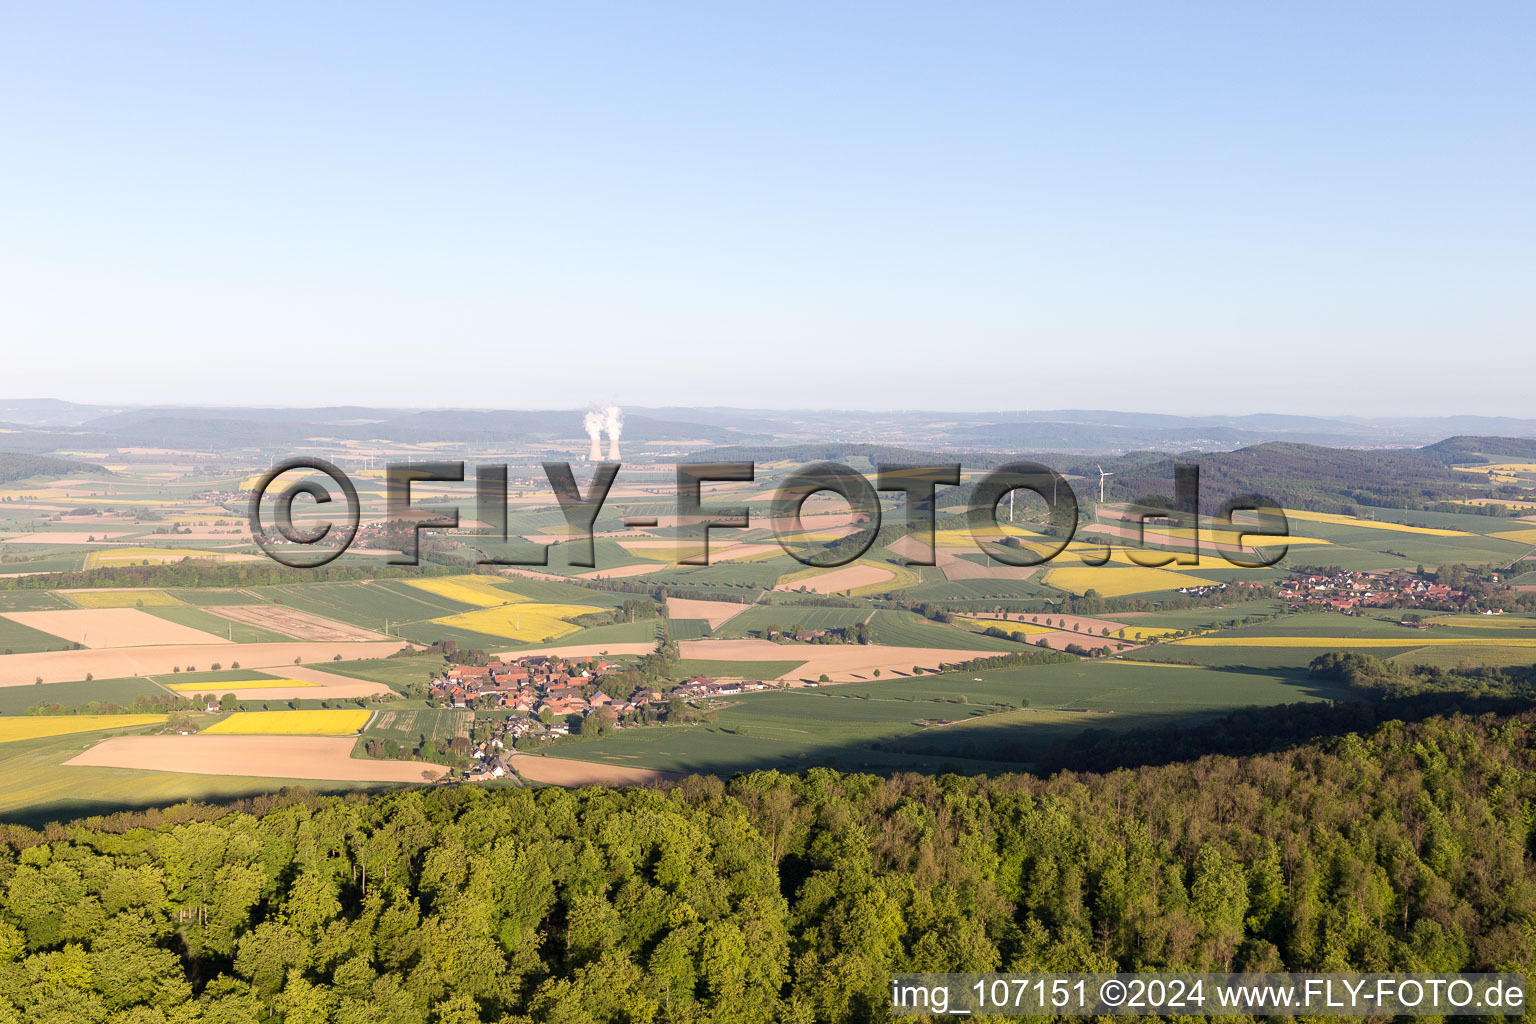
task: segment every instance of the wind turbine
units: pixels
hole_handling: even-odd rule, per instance
[[[1112,473],[1107,473],[1103,470],[1101,465],[1096,464],[1100,475],[1100,503],[1102,504],[1105,499],[1105,481],[1108,476],[1115,475]]]

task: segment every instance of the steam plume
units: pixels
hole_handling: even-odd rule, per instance
[[[619,442],[623,426],[622,410],[618,406],[610,405],[604,411],[602,415],[610,440],[608,455],[608,461],[620,461],[620,455]]]
[[[593,462],[601,461],[602,457],[601,442],[601,435],[605,422],[604,414],[594,410],[586,414],[584,420],[584,428],[591,441],[588,459]]]

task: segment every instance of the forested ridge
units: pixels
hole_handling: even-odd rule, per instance
[[[696,777],[666,791],[444,788],[341,797],[288,793],[225,809],[185,805],[33,830],[5,825],[0,863],[0,1021],[567,1022],[834,1022],[880,1020],[890,972],[900,970],[1320,969],[1428,970],[1536,968],[1536,880],[1532,847],[1536,810],[1536,712],[1513,716],[1431,718],[1243,760],[1224,757],[1101,775],[962,777],[750,774],[728,782]]]

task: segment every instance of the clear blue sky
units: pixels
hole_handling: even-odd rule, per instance
[[[1255,411],[1534,414],[1536,326],[1536,7],[1524,3],[1102,3],[126,4],[13,4],[0,13],[0,322],[7,396],[58,396],[82,401],[544,407],[604,401],[773,407],[1118,408],[1186,413]]]

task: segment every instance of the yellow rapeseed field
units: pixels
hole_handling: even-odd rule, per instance
[[[972,628],[983,630],[989,627],[996,627],[1012,633],[1021,634],[1039,634],[1058,631],[1056,628],[1032,622],[970,616],[955,616],[956,620],[964,623]]]
[[[189,682],[166,684],[173,691],[187,693],[222,693],[264,689],[298,687],[318,687],[317,683],[289,678],[263,678],[255,679],[222,680],[210,682]]]
[[[367,722],[371,712],[364,709],[315,709],[311,710],[287,710],[264,712],[237,712],[202,731],[203,735],[306,735],[343,736],[358,733]]]
[[[527,601],[523,596],[497,586],[487,577],[471,575],[461,575],[407,581],[410,586],[459,602],[480,607],[493,607],[509,603]]]
[[[142,726],[166,721],[166,715],[139,714],[135,715],[66,715],[52,716],[0,717],[0,743],[86,732],[112,728]]]
[[[152,590],[148,591],[132,590],[105,590],[65,594],[76,605],[83,608],[92,608],[157,607],[180,605],[184,603],[164,591]]]
[[[1330,524],[1436,536],[1474,536],[1464,531],[1412,526],[1395,523],[1361,519],[1344,515],[1286,509],[1287,516],[1292,519]]]
[[[558,638],[576,631],[578,627],[564,620],[585,614],[602,611],[599,607],[528,602],[456,614],[431,620],[435,623],[498,636],[520,642],[539,642]]]
[[[1210,584],[1209,580],[1169,570],[1109,564],[1097,567],[1085,566],[1053,568],[1045,575],[1044,583],[1076,594],[1085,594],[1089,589],[1096,590],[1103,598]]]
[[[146,559],[151,563],[181,560],[183,558],[222,560],[232,556],[232,553],[186,548],[125,547],[94,551],[87,559],[87,568],[138,564]]]
[[[1491,537],[1523,544],[1529,544],[1536,545],[1536,528],[1527,528],[1490,534]]]

